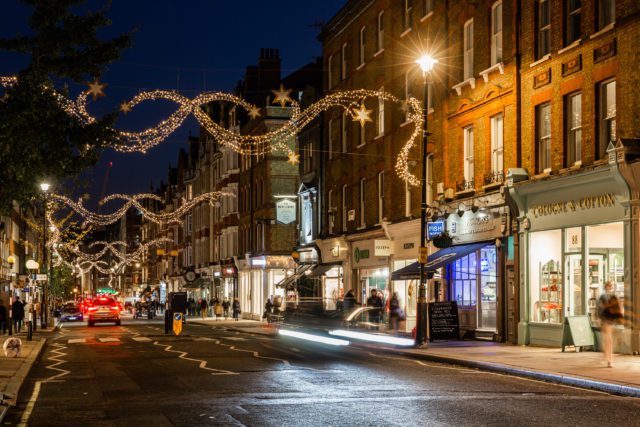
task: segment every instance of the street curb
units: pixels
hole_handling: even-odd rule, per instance
[[[573,376],[543,372],[503,365],[497,363],[474,361],[430,354],[422,354],[403,350],[385,349],[385,352],[396,354],[400,354],[414,358],[440,363],[444,363],[478,369],[486,371],[531,379],[581,388],[595,390],[617,395],[638,398],[640,398],[640,388],[610,383]]]

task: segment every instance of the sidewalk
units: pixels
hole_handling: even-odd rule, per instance
[[[428,347],[421,349],[393,347],[352,342],[357,345],[361,345],[394,354],[400,354],[428,361],[460,365],[483,370],[601,391],[609,393],[635,397],[640,397],[640,356],[622,355],[615,355],[613,368],[607,368],[603,362],[603,355],[599,352],[588,351],[577,353],[570,348],[563,353],[560,348],[550,348],[523,346],[481,341],[451,341],[430,343]],[[212,326],[219,326],[244,332],[264,335],[277,336],[277,328],[262,322],[247,320],[234,321],[230,320],[224,321],[211,319],[201,320],[194,320],[190,322]]]

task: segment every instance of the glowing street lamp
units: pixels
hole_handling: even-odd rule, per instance
[[[47,226],[46,222],[47,206],[47,194],[51,184],[44,182],[40,183],[40,188],[43,193],[43,257],[44,271],[47,275],[47,281],[43,284],[42,303],[42,320],[45,328],[47,327],[48,323],[47,289],[51,279],[51,271],[50,273],[47,245]]]

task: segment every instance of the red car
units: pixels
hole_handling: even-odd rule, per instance
[[[97,323],[114,322],[117,327],[121,325],[119,305],[117,303],[114,299],[106,297],[99,297],[94,300],[88,310],[88,326],[91,327]]]

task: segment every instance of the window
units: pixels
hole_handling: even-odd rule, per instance
[[[345,110],[342,116],[341,125],[341,139],[342,153],[347,153],[347,131],[349,120],[349,119]]]
[[[328,216],[327,220],[328,228],[328,234],[331,235],[333,234],[334,220],[335,214],[336,214],[335,210],[333,206],[333,190],[328,190],[327,200]]]
[[[382,11],[378,14],[377,21],[376,43],[377,51],[379,52],[383,50],[384,46],[384,11]]]
[[[356,126],[358,130],[358,143],[357,148],[359,148],[365,145],[366,143],[366,130],[365,126],[362,126],[358,124],[356,124]]]
[[[600,100],[599,111],[599,142],[597,148],[596,159],[605,159],[607,147],[610,141],[615,141],[616,137],[616,83],[614,79],[600,84],[599,96]]]
[[[502,175],[504,170],[504,153],[503,130],[503,115],[499,114],[491,118],[491,170],[494,175]]]
[[[565,158],[565,167],[571,166],[576,162],[581,160],[582,144],[582,125],[581,92],[568,95],[565,99],[566,123],[566,129],[567,133],[566,137]]]
[[[425,17],[430,13],[433,12],[433,0],[422,0],[422,16]]]
[[[492,22],[491,37],[491,66],[502,62],[502,2],[498,0],[492,7],[492,17],[491,24]]]
[[[347,59],[347,45],[345,42],[342,46],[341,53],[341,69],[340,74],[341,80],[342,80],[346,79],[347,75],[347,64],[348,66]]]
[[[411,215],[411,208],[412,210],[411,199],[412,193],[411,189],[411,185],[407,182],[405,180],[405,217],[410,217]]]
[[[536,107],[536,129],[537,151],[537,165],[536,169],[538,173],[542,173],[547,169],[551,168],[551,107],[549,102]]]
[[[598,9],[597,11],[598,15],[598,30],[601,30],[607,26],[615,21],[615,0],[599,0],[597,5]]]
[[[333,135],[334,121],[333,119],[329,119],[328,126],[328,155],[329,159],[332,159],[333,157],[334,148],[333,143]]]
[[[366,47],[365,31],[366,27],[362,27],[359,34],[359,57],[360,65],[364,65],[365,61],[365,45]]]
[[[236,116],[236,109],[235,107],[231,109],[229,113],[229,127],[235,127],[237,123]]]
[[[366,185],[366,181],[363,177],[360,181],[360,201],[359,199],[360,204],[359,209],[360,207],[360,224],[363,229],[366,226],[365,221],[365,213]]]
[[[565,0],[566,9],[565,12],[566,16],[565,29],[565,45],[569,45],[575,41],[580,39],[581,35],[581,0]]]
[[[303,157],[304,155],[303,164],[303,171],[306,173],[310,172],[312,168],[313,152],[313,143],[310,141],[304,145],[304,150]]]
[[[384,135],[384,130],[385,132],[384,125],[384,112],[385,114],[384,107],[385,105],[384,98],[380,97],[378,99],[378,107],[377,130],[377,136],[381,136]],[[382,87],[381,89],[380,87],[380,92],[384,92],[384,87]]]
[[[410,100],[408,99],[412,97],[411,76],[410,72],[406,72],[408,73],[405,73],[405,100]],[[407,108],[405,112],[405,122],[408,122],[409,118],[408,116],[409,114],[409,110],[407,105]]]
[[[404,30],[410,29],[412,27],[413,23],[412,10],[413,0],[403,0],[404,1],[403,16],[402,15],[403,22],[403,26]]]
[[[473,180],[474,176],[474,130],[472,126],[464,128],[464,179],[465,183],[469,183]]]
[[[450,268],[450,276],[452,280],[452,287],[453,297],[459,306],[466,307],[476,306],[478,266],[475,252],[454,261]]]
[[[342,231],[345,232],[347,231],[347,218],[348,212],[347,201],[347,186],[343,184],[342,191]]]
[[[531,322],[552,323],[561,323],[563,299],[562,291],[566,288],[563,284],[562,263],[562,230],[549,230],[551,231],[534,232],[530,233],[529,242],[529,265],[531,317]],[[536,250],[543,247],[545,250]]]
[[[332,76],[332,71],[333,55],[330,55],[328,59],[327,66],[327,84],[329,90],[333,87]]]
[[[465,23],[464,28],[464,53],[463,76],[464,80],[472,78],[474,73],[473,72],[473,19],[470,19]]]
[[[384,216],[384,171],[378,172],[378,223],[382,223]]]
[[[550,53],[550,28],[551,24],[550,15],[550,8],[548,0],[539,0],[538,3],[537,30],[537,58],[539,59]]]
[[[189,201],[193,199],[193,188],[192,184],[188,184],[187,187],[187,200]]]

